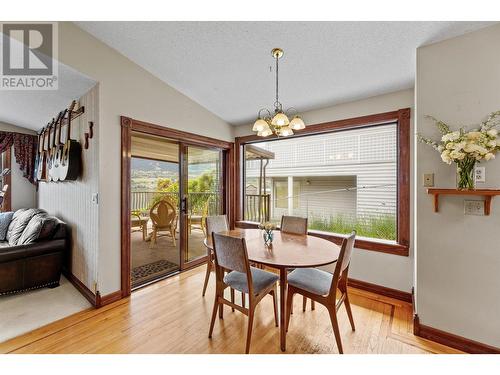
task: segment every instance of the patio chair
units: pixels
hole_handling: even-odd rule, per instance
[[[173,244],[176,247],[176,241],[175,237],[177,226],[177,213],[175,208],[172,204],[168,199],[162,199],[153,205],[150,210],[150,218],[152,222],[152,230],[151,237],[150,248],[154,246],[157,242],[157,238],[162,231],[167,232],[166,234],[172,238]]]

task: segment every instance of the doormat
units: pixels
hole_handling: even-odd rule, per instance
[[[161,260],[151,263],[132,268],[131,276],[132,288],[142,284],[153,280],[159,277],[164,276],[169,273],[174,272],[179,270],[179,265],[173,263],[166,260]]]

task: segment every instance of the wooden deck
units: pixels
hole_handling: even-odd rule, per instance
[[[205,267],[194,269],[134,292],[132,296],[97,310],[89,309],[0,344],[0,353],[244,353],[247,317],[226,308],[223,320],[217,319],[212,340],[208,338],[209,320],[213,304],[214,278],[212,274],[206,297],[201,296]],[[350,289],[356,331],[352,333],[344,308],[339,311],[339,322],[345,353],[460,353],[456,350],[412,335],[412,308],[410,304],[356,289]],[[327,311],[321,305],[311,312],[309,304],[306,312],[302,312],[302,298],[296,298],[289,332],[287,336],[287,353],[338,353]],[[279,329],[274,326],[271,297],[266,297],[257,307],[250,353],[281,353],[279,346]]]

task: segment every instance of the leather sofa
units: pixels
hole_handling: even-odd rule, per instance
[[[67,225],[60,220],[52,216],[48,216],[44,210],[30,209],[36,211],[31,219],[25,218],[25,223],[15,222],[16,215],[21,218],[20,210],[14,213],[14,219],[8,228],[12,238],[16,231],[22,231],[21,235],[18,234],[20,244],[15,244],[11,241],[0,241],[0,295],[15,293],[43,287],[53,288],[58,286],[64,261],[66,256],[69,243]],[[32,230],[36,227],[37,231],[28,238],[26,231]],[[24,228],[20,227],[22,223]]]

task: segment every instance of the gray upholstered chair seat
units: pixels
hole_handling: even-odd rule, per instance
[[[279,278],[278,276],[270,272],[265,271],[254,267],[250,267],[252,276],[253,286],[254,293],[257,294],[277,281]],[[249,289],[248,288],[247,277],[245,273],[233,271],[224,276],[224,283],[228,285],[234,289],[248,294]]]
[[[288,275],[288,284],[293,286],[307,291],[314,294],[321,295],[327,295],[330,291],[333,275],[327,272],[318,269],[312,268],[300,268],[296,269]]]

